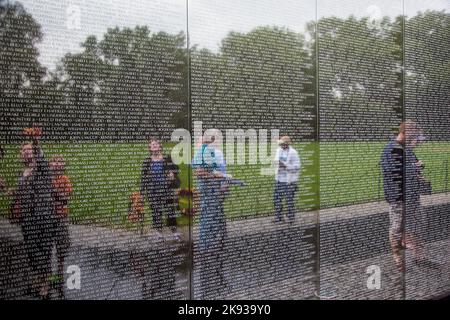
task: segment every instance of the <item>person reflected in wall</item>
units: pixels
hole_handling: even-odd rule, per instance
[[[287,206],[287,217],[290,223],[293,223],[295,219],[295,207],[294,202],[295,196],[298,186],[299,174],[301,167],[301,163],[299,155],[295,149],[291,147],[291,140],[289,136],[282,136],[279,141],[279,147],[276,152],[274,160],[276,171],[275,178],[274,199],[273,199],[275,211],[275,217],[274,221],[277,223],[284,220],[282,213],[283,207],[282,203],[284,199]]]
[[[380,162],[382,170],[384,193],[385,199],[389,205],[389,240],[393,255],[394,261],[399,270],[405,272],[404,250],[409,249],[412,251],[414,262],[420,264],[426,260],[419,233],[422,224],[421,221],[420,202],[421,184],[425,179],[422,174],[423,164],[415,155],[414,149],[424,138],[419,127],[415,122],[409,120],[401,123],[398,133],[383,149]]]
[[[194,175],[197,180],[197,186],[200,197],[200,206],[199,239],[198,243],[199,253],[199,267],[201,294],[203,299],[210,298],[218,295],[227,285],[224,273],[224,245],[226,241],[227,231],[223,205],[227,186],[226,179],[231,179],[231,175],[226,174],[226,165],[223,154],[218,146],[217,140],[220,133],[218,130],[211,133],[209,137],[205,137],[195,153],[192,165]]]
[[[24,248],[29,261],[30,294],[37,294],[41,299],[49,299],[49,278],[51,271],[51,263],[52,247],[54,242],[55,218],[55,209],[52,196],[52,181],[48,162],[44,158],[43,153],[38,142],[42,131],[40,127],[35,126],[24,131],[26,135],[31,137],[32,141],[23,143],[21,147],[19,157],[24,166],[24,170],[20,173],[17,187],[12,194],[13,198],[11,209],[10,218],[21,226],[24,242]]]
[[[52,178],[52,195],[55,208],[56,217],[55,222],[55,240],[57,263],[58,263],[57,272],[58,279],[57,288],[60,298],[64,298],[64,292],[63,288],[64,278],[64,263],[69,251],[70,247],[69,220],[69,201],[73,191],[71,182],[69,177],[66,173],[66,163],[62,155],[55,155],[50,160],[49,165]]]
[[[164,156],[162,152],[162,146],[160,141],[156,139],[150,139],[148,147],[150,155],[144,160],[141,171],[141,182],[140,193],[143,204],[146,199],[149,201],[152,212],[152,226],[161,233],[163,226],[163,218],[164,212],[167,216],[167,224],[174,234],[179,238],[177,233],[176,210],[177,206],[176,201],[175,189],[179,188],[180,184],[179,173],[179,168],[172,160],[170,156]]]

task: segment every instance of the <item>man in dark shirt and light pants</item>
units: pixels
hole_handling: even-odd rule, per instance
[[[420,129],[416,123],[412,121],[406,121],[401,124],[398,135],[387,144],[383,150],[381,157],[381,165],[383,174],[384,190],[385,200],[390,204],[389,215],[390,224],[389,233],[389,238],[396,265],[401,271],[405,271],[405,265],[403,257],[403,248],[411,249],[416,263],[424,260],[423,251],[418,239],[418,234],[417,230],[420,225],[417,220],[420,208],[420,178],[421,162],[418,160],[413,151],[419,141],[423,140]]]

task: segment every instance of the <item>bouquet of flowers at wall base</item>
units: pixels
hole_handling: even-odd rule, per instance
[[[187,216],[194,216],[196,213],[198,209],[199,194],[198,193],[195,189],[183,188],[185,189],[178,189],[178,194],[180,211],[182,215]]]
[[[133,222],[138,222],[142,223],[144,219],[144,207],[143,202],[141,196],[139,192],[134,192],[130,195],[129,200],[128,216],[127,214],[128,221]]]

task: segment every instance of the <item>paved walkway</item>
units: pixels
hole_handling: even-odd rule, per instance
[[[301,213],[292,226],[286,223],[274,224],[272,216],[255,217],[226,222],[231,246],[227,254],[230,258],[224,267],[229,277],[229,285],[220,297],[224,298],[297,299],[313,299],[319,283],[315,262],[316,224],[333,226],[334,222],[349,224],[356,219],[379,215],[389,209],[384,201],[363,204],[322,210],[318,212]],[[86,225],[70,225],[71,249],[66,261],[66,265],[79,265],[82,271],[82,290],[66,290],[66,299],[116,299],[169,298],[182,299],[189,296],[189,268],[188,239],[198,239],[198,227],[194,225],[191,235],[187,227],[179,229],[180,240],[167,229],[161,234],[152,229],[142,235],[137,232]],[[381,298],[397,299],[404,298],[427,298],[450,289],[449,240],[444,240],[427,243],[431,253],[441,264],[440,272],[411,266],[406,275],[406,283],[399,280],[389,252],[385,252],[385,244],[380,245],[382,249],[378,254],[374,250],[372,256],[340,263],[323,264],[320,271],[320,284],[341,299],[360,298],[364,299]],[[20,288],[26,277],[23,273],[24,255],[20,248],[22,237],[19,227],[12,225],[5,219],[0,219],[0,262],[2,295],[11,298],[26,298]],[[366,268],[371,263],[381,267],[384,281],[381,290],[368,290],[364,283],[367,279]],[[450,203],[450,193],[422,197],[422,206],[443,206]],[[198,284],[198,273],[194,268],[193,287]],[[256,258],[253,252],[261,252]],[[250,255],[246,261],[246,251]],[[266,262],[275,266],[265,266]],[[285,272],[292,269],[292,274]],[[278,241],[277,245],[269,245]]]

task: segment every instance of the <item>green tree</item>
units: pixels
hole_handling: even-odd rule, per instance
[[[309,126],[303,127],[308,121],[300,121],[300,119],[310,119],[314,113],[314,91],[314,76],[308,71],[312,66],[312,58],[306,47],[303,35],[285,28],[271,27],[259,27],[246,34],[231,31],[223,40],[218,53],[213,53],[207,50],[196,50],[192,52],[191,85],[192,107],[193,118],[204,121],[210,125],[219,128],[226,128],[231,126],[235,128],[278,128],[284,133],[303,137],[311,134],[314,130],[311,120]]]
[[[0,71],[0,91],[1,119],[0,123],[2,135],[6,140],[16,139],[21,129],[32,121],[36,121],[35,116],[39,114],[33,99],[33,93],[38,90],[46,71],[41,65],[38,60],[38,50],[36,46],[42,39],[41,27],[25,9],[20,3],[0,0]]]
[[[406,114],[407,118],[414,119],[422,125],[428,138],[439,140],[443,139],[450,140],[450,134],[449,130],[450,124],[450,99],[449,95],[450,89],[450,15],[442,11],[428,11],[406,19],[405,28],[405,88]]]
[[[109,28],[101,41],[91,36],[82,44],[83,52],[75,54],[68,54],[63,58],[58,74],[67,102],[67,106],[77,111],[72,122],[78,125],[73,129],[90,127],[89,133],[96,139],[114,139],[127,140],[142,139],[150,135],[168,138],[174,126],[174,115],[182,113],[182,119],[187,118],[182,112],[186,110],[187,92],[187,59],[184,34],[171,35],[164,32],[151,34],[149,28],[137,26],[133,29],[129,28]]]
[[[385,17],[375,26],[368,22],[368,18],[357,19],[352,16],[346,19],[334,17],[321,18],[318,22],[319,107],[321,139],[352,140],[363,140],[386,139],[392,127],[398,126],[402,116],[402,107],[401,103],[402,91],[402,49],[398,33],[402,31],[397,21]]]

